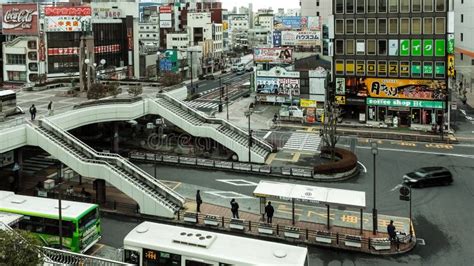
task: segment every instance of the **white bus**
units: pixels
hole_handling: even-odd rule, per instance
[[[271,265],[300,266],[307,265],[307,248],[260,240],[182,227],[148,222],[143,222],[131,231],[124,239],[124,262],[136,264],[140,266],[166,266],[170,265],[185,266],[217,266],[240,265]]]

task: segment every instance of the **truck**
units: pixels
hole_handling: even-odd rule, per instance
[[[245,56],[240,59],[240,60],[236,62],[231,66],[231,70],[232,72],[236,72],[240,74],[242,74],[246,71],[248,72],[253,71],[253,58],[250,56]]]
[[[282,121],[298,121],[302,122],[304,121],[304,117],[303,112],[298,106],[293,106],[283,105],[280,107],[279,114],[279,119]]]

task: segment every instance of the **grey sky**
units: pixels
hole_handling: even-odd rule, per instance
[[[276,11],[279,8],[299,8],[299,0],[221,0],[223,4],[223,7],[229,10],[230,10],[235,6],[239,7],[242,6],[248,6],[248,3],[253,3],[253,7],[254,11],[258,11],[256,10],[260,8],[265,8],[272,7],[272,9]]]

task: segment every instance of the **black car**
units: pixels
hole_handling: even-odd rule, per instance
[[[450,185],[453,181],[453,177],[451,172],[447,169],[443,167],[425,167],[416,170],[412,172],[408,173],[403,176],[403,182],[408,185],[414,187],[423,187],[439,185]]]
[[[215,80],[215,76],[212,74],[208,74],[210,75],[206,75],[205,78],[207,80]]]

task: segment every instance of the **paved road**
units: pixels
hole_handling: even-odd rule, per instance
[[[219,81],[219,76],[216,75],[214,80],[204,80],[196,82],[193,83],[194,86],[197,87],[195,92],[198,93],[202,92],[219,87],[221,82],[223,86],[226,82],[231,84],[235,82],[245,80],[249,80],[250,76],[250,72],[247,72],[242,75],[238,75],[235,73],[230,72],[221,75],[221,81]],[[188,88],[192,87],[190,86],[192,85],[188,84]]]
[[[398,216],[408,216],[408,203],[398,200],[398,193],[390,190],[400,183],[402,175],[406,172],[421,166],[432,165],[442,165],[452,170],[455,176],[455,181],[452,186],[420,189],[414,190],[413,207],[413,216],[417,236],[427,241],[425,246],[419,245],[410,254],[394,257],[376,257],[316,248],[311,248],[310,257],[311,265],[467,265],[471,265],[474,258],[471,244],[474,240],[474,236],[469,233],[472,229],[470,225],[474,217],[474,208],[472,204],[474,193],[474,160],[472,156],[474,149],[470,147],[454,147],[453,150],[439,149],[435,152],[432,148],[421,145],[405,147],[395,143],[381,143],[379,153],[377,157],[377,207],[380,214],[386,214]],[[250,196],[255,186],[250,183],[257,183],[262,177],[219,172],[215,171],[209,172],[191,169],[181,169],[165,166],[158,166],[158,176],[172,183],[183,183],[176,189],[182,193],[190,193],[197,187],[210,191],[223,191],[242,195],[241,202],[245,202],[245,197]],[[368,173],[363,173],[357,178],[341,183],[317,183],[296,181],[299,183],[366,191],[368,211],[372,206],[372,155],[366,144],[362,140],[355,150],[359,159],[366,169]],[[134,223],[125,223],[104,219],[104,243],[115,246],[119,245],[121,237],[126,228],[132,227]],[[249,185],[237,185],[228,179],[241,180]],[[154,168],[149,165],[142,165],[144,169],[152,173]],[[204,192],[204,200],[217,200]],[[283,183],[289,180],[278,179]],[[227,203],[228,199],[221,199]]]

